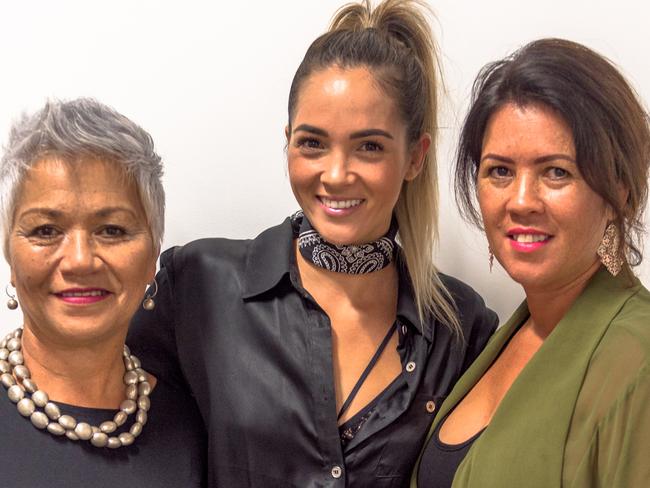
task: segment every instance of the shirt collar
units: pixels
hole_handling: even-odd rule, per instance
[[[248,299],[269,291],[280,283],[284,277],[289,275],[291,268],[294,236],[290,216],[279,225],[269,228],[253,239],[249,248],[246,260],[243,288],[243,298]],[[399,282],[398,287],[397,317],[406,325],[424,336],[428,341],[433,341],[433,323],[423,325],[420,319],[415,302],[410,276],[406,267],[405,259],[400,250],[395,261],[398,271]]]
[[[268,291],[277,285],[290,270],[291,256],[293,249],[293,232],[290,218],[286,218],[280,225],[269,228],[253,239],[249,248],[246,259],[243,288],[243,298],[247,299]]]

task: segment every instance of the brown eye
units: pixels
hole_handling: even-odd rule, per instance
[[[122,237],[127,233],[124,229],[118,226],[105,226],[100,232],[102,236],[110,238],[117,238]]]
[[[511,176],[511,172],[507,167],[501,166],[496,166],[489,169],[489,176],[490,176],[494,178],[506,178]]]
[[[550,178],[554,180],[558,180],[563,179],[569,176],[570,176],[569,172],[562,168],[556,167],[552,167],[548,169],[547,174]]]
[[[318,139],[306,137],[302,137],[304,138],[299,138],[296,144],[297,147],[314,150],[316,149],[320,149],[323,147],[321,143]]]
[[[60,233],[56,228],[50,225],[41,225],[43,226],[36,227],[31,233],[32,236],[38,238],[46,240],[56,238]]]
[[[364,142],[361,146],[361,149],[364,151],[375,152],[382,151],[384,147],[380,144],[372,141],[366,141],[368,142]]]

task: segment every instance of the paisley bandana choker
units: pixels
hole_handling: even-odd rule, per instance
[[[327,242],[312,226],[302,211],[298,211],[291,218],[295,235],[297,235],[299,251],[304,258],[315,265],[330,271],[351,274],[365,274],[380,270],[388,266],[394,259],[397,249],[396,236],[398,229],[397,222],[394,216],[387,234],[374,242],[356,245],[337,245]]]

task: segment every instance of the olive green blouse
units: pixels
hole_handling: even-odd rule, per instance
[[[584,291],[521,372],[503,399],[487,428],[475,442],[456,472],[453,487],[507,488],[511,487],[542,488],[564,487],[579,488],[595,487],[620,488],[650,487],[650,293],[636,278],[632,286],[621,276],[614,278],[602,268],[592,278]],[[479,380],[529,314],[525,301],[495,334],[483,352],[458,382],[437,413],[429,434]],[[413,473],[411,486],[415,488],[419,461]]]

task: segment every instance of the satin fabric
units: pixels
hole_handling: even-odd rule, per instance
[[[135,317],[128,339],[130,347],[155,374],[175,376],[189,384],[203,416],[209,435],[208,467],[212,487],[394,487],[406,485],[433,416],[427,402],[439,404],[460,375],[481,350],[496,326],[497,318],[470,287],[450,277],[443,277],[459,308],[465,341],[459,343],[445,325],[433,321],[420,323],[407,274],[401,262],[397,316],[401,324],[397,350],[404,368],[355,437],[343,449],[337,424],[332,359],[332,332],[327,315],[301,286],[295,260],[295,243],[289,218],[282,225],[269,229],[253,240],[204,239],[167,251],[162,255],[155,309],[151,312],[141,310]]]

